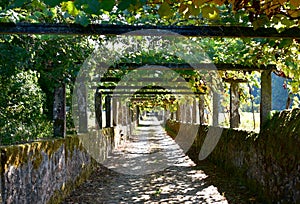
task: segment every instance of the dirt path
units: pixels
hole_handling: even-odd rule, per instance
[[[257,203],[255,196],[247,190],[247,188],[240,184],[238,180],[229,177],[223,172],[215,167],[215,165],[206,162],[197,166],[188,158],[174,141],[168,136],[155,118],[150,118],[133,133],[128,143],[114,152],[106,161],[103,165],[100,165],[96,172],[92,175],[90,179],[73,192],[63,203],[69,204],[72,203],[223,203]]]

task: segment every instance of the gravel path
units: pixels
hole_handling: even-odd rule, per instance
[[[76,203],[223,203],[258,203],[255,196],[247,188],[240,184],[238,180],[231,178],[212,164],[205,162],[196,166],[183,152],[179,147],[164,131],[155,118],[148,118],[148,120],[133,133],[128,143],[114,151],[110,156],[94,173],[87,181],[74,191],[71,194],[63,203],[67,204]]]

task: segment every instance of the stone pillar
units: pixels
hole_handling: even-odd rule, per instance
[[[174,120],[174,112],[171,112],[170,119],[173,120]]]
[[[181,122],[184,123],[186,122],[186,108],[185,104],[182,104],[181,107]]]
[[[191,123],[192,121],[192,107],[189,102],[188,104],[187,102],[186,107],[186,112],[185,110],[186,114],[186,123]]]
[[[204,96],[202,95],[200,95],[199,100],[199,105],[198,103],[199,107],[198,105],[199,109],[199,122],[200,124],[204,124],[205,122],[204,107],[205,109],[204,102]]]
[[[261,72],[261,95],[260,114],[260,128],[266,122],[272,109],[272,85],[271,74],[271,70],[266,70]]]
[[[176,121],[181,122],[181,113],[180,106],[181,105],[177,104],[176,118]]]
[[[230,87],[230,128],[238,128],[240,123],[239,105],[240,103],[239,88],[238,83],[234,82],[231,82]]]
[[[213,120],[213,126],[218,126],[219,124],[219,98],[220,100],[219,95],[217,92],[213,92],[213,117],[212,122]]]
[[[105,104],[106,120],[106,127],[111,127],[111,96],[109,95],[108,94],[105,98]]]
[[[66,91],[65,84],[62,84],[62,86],[55,88],[54,93],[53,111],[53,115],[54,123],[53,125],[54,137],[65,137],[66,135]],[[77,105],[80,106],[80,104]]]
[[[197,123],[197,116],[196,118],[197,113],[196,115],[197,109],[197,103],[196,98],[193,98],[192,113],[192,123],[195,123],[193,124]]]
[[[125,126],[127,125],[127,117],[126,108],[126,104],[122,104],[121,106],[122,120],[122,125]]]
[[[112,108],[113,114],[112,112],[113,119],[112,117],[113,121],[113,126],[116,126],[118,122],[118,109],[119,103],[117,97],[115,97],[111,100],[113,101]]]
[[[95,120],[96,125],[96,129],[102,129],[102,93],[98,92],[96,92],[95,95],[95,114],[96,122]]]
[[[140,111],[139,106],[136,106],[136,124],[138,127],[139,123]]]

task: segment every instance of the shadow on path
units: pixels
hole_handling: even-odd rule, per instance
[[[212,163],[204,162],[197,166],[187,157],[179,147],[164,131],[155,118],[148,118],[131,136],[129,142],[122,147],[113,152],[110,156],[94,173],[86,182],[74,191],[63,203],[158,203],[258,203],[255,198],[237,179],[231,178],[218,169]]]

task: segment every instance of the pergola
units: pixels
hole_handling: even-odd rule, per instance
[[[148,29],[158,29],[177,33],[184,36],[203,37],[249,38],[280,38],[300,39],[300,28],[290,28],[280,33],[272,28],[260,28],[255,30],[251,27],[223,26],[142,26],[120,25],[106,25],[92,24],[85,27],[74,24],[43,24],[21,23],[14,24],[12,23],[0,23],[0,34],[43,34],[66,35],[117,35],[126,33],[132,31],[136,31]],[[192,66],[188,64],[154,64],[158,70],[163,66],[173,70],[193,70],[195,66],[198,68],[210,70],[216,67],[219,70],[244,71],[261,71],[261,100],[260,113],[261,125],[265,122],[271,110],[272,93],[271,80],[271,72],[276,69],[276,65],[261,66],[257,67],[253,66],[246,66],[238,64],[202,64]],[[54,136],[65,136],[66,132],[66,110],[65,87],[60,87],[55,90],[54,115]],[[101,112],[102,94],[105,94],[106,109],[111,110],[111,97],[112,91],[115,87],[111,86],[109,87],[99,86],[93,88],[97,89],[95,97],[96,105],[96,114],[97,120],[101,120]],[[235,105],[238,93],[235,85],[244,81],[228,81],[231,85],[231,123],[234,128],[237,120],[234,116],[239,107]],[[170,94],[168,91],[161,90],[161,87],[151,87],[148,91],[145,87],[142,92],[144,94]],[[129,70],[142,66],[144,64],[119,64],[113,69],[118,69],[122,66],[127,66]],[[103,82],[118,82],[121,78],[111,78],[107,77],[100,80]],[[107,127],[111,122],[111,111],[106,110]],[[87,124],[83,123],[84,125],[79,129],[83,132],[87,130]],[[87,114],[82,112],[82,120],[87,122]],[[178,88],[178,93],[171,93],[174,94],[183,94],[183,88]],[[145,32],[135,32],[135,35],[145,35]],[[139,89],[144,87],[122,87],[129,88]],[[119,95],[127,94],[120,92]],[[164,35],[168,35],[167,31]],[[144,98],[139,99],[144,101]]]

